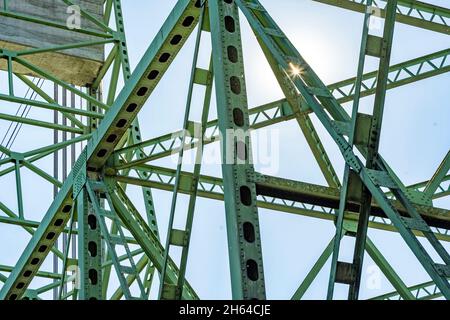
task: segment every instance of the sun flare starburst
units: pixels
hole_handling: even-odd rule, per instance
[[[289,63],[290,68],[289,73],[293,79],[294,78],[299,77],[302,73],[303,71],[301,67],[296,65],[291,62],[292,63]]]

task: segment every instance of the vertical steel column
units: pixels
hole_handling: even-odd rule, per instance
[[[370,9],[373,0],[368,0],[363,29],[358,67],[358,72],[355,87],[355,95],[352,112],[351,128],[349,132],[349,144],[352,148],[357,141],[367,148],[366,168],[371,169],[377,169],[376,165],[385,97],[387,86],[387,78],[389,71],[390,56],[393,39],[397,0],[392,0],[388,2],[383,38],[369,35],[369,24],[372,13]],[[346,164],[344,175],[344,183],[341,191],[340,204],[336,222],[336,237],[333,252],[327,298],[332,300],[335,282],[349,283],[348,299],[354,300],[358,299],[362,269],[372,198],[371,192],[361,183],[357,183],[358,177]],[[361,89],[366,55],[371,55],[380,59],[373,113],[369,121],[370,130],[366,140],[358,137],[359,133],[358,124],[363,115],[358,113]],[[345,207],[350,193],[349,188],[352,183],[361,186],[353,191],[353,195],[360,199],[361,204],[356,233],[353,233],[356,237],[353,259],[353,263],[339,262],[340,240],[342,233]],[[367,114],[364,118],[369,119]]]
[[[251,162],[251,149],[249,133],[249,120],[239,19],[239,12],[234,0],[209,0],[213,55],[219,127],[222,137],[221,145],[222,149],[222,169],[224,184],[225,204],[230,265],[233,299],[266,299],[258,212],[256,204],[256,188],[253,181],[254,168]],[[245,137],[236,139],[234,133],[243,132]]]
[[[380,59],[373,114],[368,142],[368,153],[366,159],[366,167],[369,169],[377,169],[376,161],[377,161],[381,133],[381,129],[389,70],[391,51],[393,40],[397,4],[397,0],[390,0],[387,5],[384,30],[382,38],[378,38],[380,43],[379,55],[377,55]],[[355,273],[355,281],[350,284],[349,295],[349,299],[357,300],[359,293],[364,254],[369,220],[371,208],[372,196],[371,192],[363,186],[362,199],[354,252],[353,265]],[[369,54],[369,48],[365,51]]]
[[[53,177],[58,180],[59,174],[59,152],[55,150],[53,157]],[[55,254],[53,254],[53,272],[56,273],[58,272],[58,256]],[[54,100],[57,104],[59,101],[59,89],[57,84],[54,84]],[[58,132],[55,128],[53,131],[53,143],[56,144],[59,142]],[[53,299],[56,300],[58,299],[58,289],[56,286],[53,290]],[[58,188],[55,184],[53,187],[53,198],[55,199],[58,193]],[[56,110],[53,112],[54,118],[54,124],[58,124],[58,113]],[[58,240],[56,240],[54,247],[57,251],[58,248]],[[54,280],[54,283],[58,281]]]
[[[204,2],[200,18],[192,66],[184,119],[183,126],[183,135],[179,154],[172,199],[164,257],[164,262],[161,274],[162,278],[159,295],[161,299],[172,299],[181,300],[183,291],[193,224],[198,187],[198,182],[201,169],[201,165],[204,145],[204,136],[209,113],[211,99],[213,79],[212,60],[211,57],[208,70],[201,69],[197,67],[199,54],[203,31],[206,31],[205,19],[207,16],[206,4]],[[200,128],[193,128],[194,136],[198,138],[198,144],[195,156],[195,162],[193,176],[193,181],[191,185],[191,193],[189,197],[188,212],[186,217],[184,230],[178,230],[173,228],[176,211],[177,198],[181,181],[181,176],[186,138],[187,133],[194,123],[189,120],[192,103],[193,92],[195,84],[205,86],[205,88]],[[178,279],[176,284],[172,285],[166,281],[166,273],[171,246],[177,246],[182,247]],[[200,74],[204,74],[204,79],[200,80]]]
[[[114,14],[118,40],[118,51],[113,69],[113,86],[116,87],[119,74],[119,67],[122,66],[122,70],[123,78],[125,83],[131,78],[131,69],[127,46],[122,8],[120,0],[111,0],[111,13],[114,8]],[[153,203],[152,190],[143,186],[142,190],[147,218],[150,227],[155,234],[159,237],[156,213]],[[136,144],[142,141],[142,137],[138,118],[135,118],[129,130],[128,144]],[[144,277],[144,285],[146,288],[148,297],[155,269],[153,263],[148,262]],[[111,267],[105,268],[104,279],[108,281]],[[135,276],[130,274],[127,279],[131,283],[139,277],[139,273]],[[114,293],[113,297],[118,297],[123,293],[120,288]],[[110,90],[108,100],[114,98],[115,87],[114,90]],[[140,177],[146,177],[147,173],[138,170],[137,172]],[[139,266],[143,265],[143,261],[148,259],[145,255],[137,264]],[[118,230],[113,224],[111,232],[114,234]],[[104,295],[106,294],[108,283],[104,283]],[[142,154],[138,151],[135,157],[141,158]],[[142,270],[138,268],[138,273]],[[130,157],[134,155],[130,153]]]
[[[102,299],[102,279],[101,272],[102,242],[99,222],[96,216],[89,198],[87,190],[83,187],[77,198],[78,230],[79,282],[79,300],[98,300]]]
[[[78,232],[78,255],[79,277],[79,289],[78,300],[99,300],[103,299],[102,292],[102,268],[101,266],[103,253],[102,246],[102,242],[100,226],[85,186],[77,196]],[[92,132],[96,131],[98,127],[98,119],[93,119],[89,116],[88,121],[89,130]],[[100,102],[101,92],[101,88],[96,89],[88,87],[88,94],[92,97],[96,97]],[[94,111],[98,111],[98,108],[87,100],[87,110]],[[86,171],[86,168],[81,169]],[[87,172],[85,176],[87,179]]]
[[[65,181],[67,177],[68,170],[68,148],[64,147],[62,151],[62,181]],[[62,106],[67,107],[67,90],[66,88],[62,88]],[[62,245],[63,251],[66,247],[68,242],[68,237],[66,233],[65,232],[62,236]],[[62,135],[62,142],[66,142],[67,140],[67,132],[63,130]],[[63,116],[62,114],[62,124],[67,127],[67,119],[64,114]],[[67,292],[67,285],[65,282],[63,285],[63,294],[64,296]],[[62,270],[63,273],[66,270]]]
[[[393,40],[396,12],[397,4],[397,0],[389,0],[386,9],[386,13],[384,30],[382,38],[368,38],[368,40],[375,39],[380,39],[373,42],[379,41],[380,45],[379,52],[376,56],[380,58],[377,83],[373,113],[368,142],[368,153],[366,159],[366,167],[369,169],[377,169],[377,161],[381,132],[382,120],[383,116],[389,70],[391,51]],[[370,191],[365,187],[363,187],[361,208],[358,223],[353,263],[355,271],[355,280],[350,286],[349,295],[349,299],[357,299],[359,294],[360,284],[364,253],[371,207],[372,195]],[[366,49],[366,54],[369,54],[370,49]]]
[[[450,262],[450,256],[412,204],[403,192],[403,188],[397,179],[387,167],[384,161],[376,151],[373,161],[379,167],[371,170],[360,160],[344,136],[348,134],[348,116],[327,88],[282,32],[258,0],[235,0],[248,20],[255,33],[266,46],[280,67],[288,73],[293,70],[292,65],[297,66],[302,71],[292,73],[291,80],[305,101],[311,108],[322,123],[339,148],[345,160],[355,171],[358,177],[350,186],[361,189],[362,182],[386,214],[427,272],[433,279],[446,297],[450,297],[450,285],[447,279]],[[380,134],[382,107],[377,111],[377,105],[374,110],[374,117],[360,114],[358,128],[362,130],[359,136],[359,149],[364,156],[368,157],[368,148],[376,143],[376,136]],[[388,44],[390,40],[386,35],[382,38],[373,36],[366,50],[371,55],[380,57],[389,55]],[[415,235],[414,231],[421,231],[442,259],[445,264],[436,263],[427,252]],[[340,271],[339,282],[349,284],[355,281],[354,273],[357,269],[350,263],[344,263],[339,267]],[[411,217],[405,217],[400,214],[386,196],[383,187],[389,188],[395,197],[404,207]],[[387,62],[380,62],[378,79],[380,83],[387,82]],[[293,56],[286,56],[282,48],[287,46],[292,49]],[[384,83],[380,88],[381,94],[380,101],[387,87]],[[388,21],[395,12],[386,15]],[[393,4],[389,1],[388,8]]]
[[[75,165],[76,159],[76,145],[72,143],[71,148],[71,165],[72,169]],[[74,234],[71,241],[72,247],[72,258],[76,259],[77,254],[76,245],[76,235]],[[75,93],[71,91],[71,107],[76,109]],[[71,134],[72,141],[75,137],[75,133],[73,131]],[[75,127],[75,125],[72,121],[70,126]],[[81,109],[81,104],[80,107]]]
[[[92,132],[96,131],[99,123],[98,119],[95,119],[91,117],[88,117],[88,123],[89,131]],[[87,89],[89,96],[93,97],[98,98],[98,94],[99,90],[95,88],[91,87],[87,87]],[[86,100],[87,106],[87,110],[95,112],[98,112],[98,108],[90,102]]]
[[[358,179],[351,169],[349,164],[346,163],[344,171],[343,183],[341,188],[340,197],[340,203],[335,222],[336,226],[336,234],[333,249],[327,295],[327,299],[332,299],[338,270],[338,266],[342,268],[343,264],[338,261],[339,257],[341,239],[345,235],[345,231],[343,227],[345,211],[349,193],[349,185],[351,176]],[[355,86],[355,95],[353,103],[351,120],[351,126],[348,139],[350,147],[354,147],[355,132],[358,113],[362,81],[362,77],[364,70],[368,34],[369,32],[369,24],[372,13],[370,11],[366,11],[363,24],[362,41],[361,39],[357,76]],[[372,0],[368,0],[367,6],[371,6]],[[361,189],[353,191],[359,193],[361,193]]]
[[[23,201],[22,186],[20,169],[21,165],[21,159],[16,157],[14,160],[15,166],[15,175],[16,185],[17,201],[18,209],[19,219],[25,219],[24,214]]]

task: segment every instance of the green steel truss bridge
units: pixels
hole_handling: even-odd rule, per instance
[[[225,202],[232,299],[266,299],[266,293],[258,208],[334,222],[336,232],[298,288],[290,299],[301,299],[327,262],[332,261],[326,299],[333,299],[337,283],[346,285],[349,299],[359,299],[363,260],[367,252],[396,290],[372,299],[450,299],[450,256],[444,245],[450,240],[450,210],[433,206],[433,201],[450,195],[450,151],[431,178],[412,185],[404,185],[379,152],[386,91],[450,72],[450,48],[396,64],[390,64],[394,28],[400,24],[450,36],[450,9],[412,0],[311,0],[357,12],[364,16],[357,74],[352,78],[325,85],[263,6],[264,0],[179,0],[133,71],[130,66],[121,0],[100,0],[104,14],[100,18],[82,7],[80,13],[87,26],[70,30],[65,23],[16,11],[11,0],[0,3],[0,17],[69,32],[76,39],[88,39],[47,46],[0,48],[0,62],[4,65],[0,101],[19,107],[17,114],[0,113],[1,124],[10,123],[9,134],[0,146],[0,181],[10,176],[17,206],[12,207],[0,201],[0,223],[24,230],[31,238],[20,250],[20,259],[8,265],[0,253],[0,300],[40,299],[49,294],[55,299],[149,299],[150,295],[163,299],[201,299],[185,276],[197,198],[205,198]],[[298,124],[327,183],[319,185],[256,173],[251,161],[250,138],[228,138],[226,129],[259,130],[285,121],[293,121]],[[183,127],[181,131],[143,140],[137,115],[156,88],[189,37],[196,39]],[[239,14],[248,22],[284,94],[284,99],[251,108],[247,102]],[[99,46],[105,48],[105,59],[88,86],[69,80],[67,75],[41,67],[36,56]],[[366,233],[369,228],[398,233],[431,280],[408,287]],[[28,196],[21,178],[25,169],[52,186],[55,198],[40,221],[28,219],[23,203]],[[202,147],[219,141],[219,132],[223,136],[222,144],[236,146],[232,161],[222,165],[222,178],[201,174]],[[18,153],[13,142],[22,126],[46,128],[55,143]],[[167,240],[160,239],[152,193],[155,189],[172,192]],[[338,176],[311,120],[312,114],[319,120],[345,160],[344,176]],[[193,151],[197,161],[192,170],[183,170],[181,163],[174,169],[154,164],[158,160],[176,154],[180,160],[188,149]],[[193,86],[204,86],[203,108],[200,125],[190,120]],[[189,204],[183,229],[174,228],[177,198],[181,194],[188,196]],[[201,39],[212,40],[209,68],[198,67]],[[131,186],[141,188],[146,211],[141,213],[126,192]],[[372,35],[368,22],[375,15],[384,20],[382,35]],[[339,254],[348,243],[340,240],[353,238],[351,262],[343,262]],[[373,95],[373,108],[370,114],[360,112],[359,101]],[[54,114],[54,121],[33,117],[35,109],[46,110]],[[378,68],[371,72],[363,72],[368,56],[377,59]],[[214,88],[218,120],[208,120]],[[40,268],[46,259],[53,262],[53,272]],[[178,260],[170,256],[170,249],[176,247],[182,251]],[[27,95],[14,94],[19,86],[28,88]],[[71,0],[59,0],[63,6],[75,5]],[[350,114],[341,106],[351,102]],[[46,158],[54,166],[42,166]],[[161,283],[156,288],[151,285],[156,279]]]

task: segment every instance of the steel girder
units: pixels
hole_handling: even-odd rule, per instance
[[[106,116],[99,112],[65,108],[56,103],[41,90],[40,94],[48,103],[37,102],[33,100],[16,98],[9,96],[0,97],[4,100],[26,103],[42,108],[59,111],[72,121],[73,127],[53,124],[40,121],[4,115],[0,115],[0,118],[53,129],[80,134],[86,133],[86,127],[74,116],[83,115],[93,119],[104,120],[98,131],[93,134],[86,134],[58,146],[51,146],[30,152],[22,159],[23,154],[17,154],[5,149],[0,150],[8,155],[6,160],[1,160],[0,164],[11,162],[12,166],[1,172],[3,174],[19,170],[22,166],[29,168],[58,187],[62,187],[61,193],[68,195],[80,192],[80,187],[84,182],[86,176],[92,172],[103,172],[106,160],[116,148],[120,149],[113,154],[116,161],[114,165],[105,167],[108,175],[114,174],[116,170],[122,170],[126,173],[132,169],[137,171],[139,178],[122,175],[110,177],[120,182],[159,188],[166,190],[171,182],[153,181],[147,175],[154,177],[155,172],[160,176],[170,177],[173,173],[168,169],[146,166],[141,164],[167,155],[178,148],[175,139],[166,139],[169,135],[144,142],[140,141],[139,125],[135,120],[131,126],[132,130],[127,131],[136,114],[164,72],[164,64],[168,65],[179,50],[158,50],[158,41],[153,41],[154,59],[149,62],[148,52],[139,65],[137,71],[114,103],[114,99],[117,83],[112,85],[108,94],[108,103],[103,104],[94,99],[90,99],[91,103],[96,104],[101,108],[109,110]],[[315,204],[317,192],[329,195],[329,191],[339,192],[336,188],[320,189],[325,187],[310,185],[271,177],[250,174],[249,183],[253,183],[259,195],[257,206],[281,211],[297,213],[333,220],[333,210],[338,202],[339,195],[333,205],[329,205],[330,199],[320,198],[316,201],[320,204]],[[33,259],[38,258],[43,260],[48,251],[38,254],[32,250],[41,249],[52,241],[40,240],[49,234],[66,232],[67,210],[73,211],[74,207],[69,208],[71,200],[66,197],[58,197],[59,204],[52,205],[43,222],[48,228],[44,231],[41,223],[25,220],[21,211],[17,215],[0,203],[0,207],[9,217],[0,217],[0,222],[22,225],[31,233],[36,233],[23,256],[27,255]],[[390,67],[387,89],[392,88],[449,71],[448,58],[448,49],[440,52]],[[429,206],[431,199],[448,195],[450,185],[446,186],[448,166],[448,155],[430,181],[414,185],[406,190],[414,193],[408,197],[418,199],[425,196],[423,203],[414,205],[430,225],[446,226],[448,213]],[[90,138],[89,145],[77,163],[76,174],[72,174],[64,184],[31,164],[61,148]],[[418,2],[404,1],[399,0],[397,21],[448,34],[448,27],[445,20],[448,16],[448,9],[438,7]],[[114,61],[113,73],[118,73],[118,68],[122,65],[124,78],[131,77],[129,68],[125,38],[109,29],[107,19],[104,23],[93,20],[94,23],[106,33],[84,29],[80,32],[107,39],[66,47],[71,48],[112,42],[116,43],[93,87],[98,89],[102,77]],[[250,126],[256,128],[299,117],[292,109],[292,104],[299,100],[302,114],[312,113],[314,109],[299,96],[276,102],[250,110]],[[138,243],[145,247],[146,256],[138,262],[140,271],[148,264],[148,257],[162,269],[159,239],[153,239],[153,235],[157,233],[157,229],[150,234],[146,228],[151,227],[150,221],[154,218],[149,216],[149,225],[145,227],[144,233],[140,233],[139,226],[132,223],[126,227],[134,231],[133,237],[126,240],[134,243]],[[190,25],[186,27],[182,19],[182,25],[187,29],[179,46],[181,47],[185,39],[195,26],[199,10],[200,2],[179,1],[165,25],[175,24],[172,30],[179,30],[180,18],[188,17],[184,14],[192,13],[189,17],[194,17]],[[223,197],[223,184],[219,179],[201,176],[198,195],[215,199]],[[355,95],[355,78],[327,86],[339,103],[351,101]],[[370,225],[381,229],[394,230],[390,221],[386,220],[382,210],[374,205],[371,210],[376,213],[371,219]],[[28,266],[21,256],[22,269],[14,268],[10,278],[31,280],[39,266],[35,267]],[[377,88],[376,71],[363,76],[363,89],[361,96],[373,94]],[[15,293],[24,294],[23,286],[30,284],[0,277],[0,281],[7,281],[8,288],[1,291],[19,289],[8,298],[13,298]],[[2,11],[0,15],[9,16],[30,21],[43,22],[33,18]],[[112,11],[114,7],[120,10],[120,2],[115,0],[106,0],[106,11]],[[181,193],[188,182],[194,179],[182,171],[181,176]],[[43,52],[47,50],[63,50],[65,46],[51,49],[39,49],[22,52],[21,55]],[[159,72],[155,79],[142,79],[145,73],[151,74],[150,70]],[[163,28],[158,36],[167,39],[174,34]],[[160,146],[169,141],[171,145],[161,152],[154,153],[156,146]],[[218,186],[221,190],[214,192],[203,187],[202,183]],[[28,65],[35,73],[42,73],[57,82],[59,81],[32,65]],[[49,228],[56,218],[63,218],[63,225]],[[212,130],[211,137],[218,128],[216,120],[207,124]],[[354,208],[346,212],[346,219],[355,220]],[[345,114],[336,109],[338,121],[347,120]],[[113,53],[122,52],[120,64],[112,58]],[[122,128],[113,128],[114,123],[118,124],[123,119],[127,124]],[[167,53],[170,55],[166,61],[155,61]],[[175,272],[170,275],[172,281],[176,281],[176,268],[171,267]],[[12,61],[14,57],[7,52],[2,56]],[[197,141],[191,140],[189,148],[197,147]],[[143,151],[144,147],[153,147],[148,155]],[[118,206],[128,202],[119,196]],[[135,112],[123,110],[131,106],[135,107]],[[397,204],[393,203],[397,210],[407,212]],[[448,240],[446,234],[439,234],[438,238]],[[25,82],[30,82],[26,77],[15,75]],[[194,292],[189,289],[189,298],[196,297]],[[154,245],[142,244],[151,238]],[[335,187],[336,179],[326,179]],[[170,48],[166,41],[159,48]],[[47,286],[38,292],[44,292],[53,286]],[[112,297],[121,297],[119,289]],[[305,192],[309,187],[316,191],[311,193]],[[24,278],[19,271],[25,271],[28,276]],[[395,197],[393,193],[387,192],[386,197]],[[152,212],[152,206],[147,208],[147,215]],[[356,5],[348,9],[360,11]],[[36,275],[51,276],[39,271]],[[131,219],[124,215],[120,217],[126,221]],[[147,88],[147,93],[138,92],[143,88]],[[28,83],[36,92],[40,89]],[[148,195],[149,188],[145,188],[144,196]],[[28,64],[18,57],[16,61]],[[146,70],[145,61],[151,63]],[[365,4],[363,0],[358,2],[363,5],[365,12]],[[54,28],[64,28],[55,23]],[[128,285],[134,278],[128,277]],[[64,255],[53,249],[60,257]],[[62,208],[64,214],[56,212]],[[330,207],[320,205],[326,202]],[[436,297],[436,291],[429,296]],[[425,16],[424,11],[433,15]],[[83,232],[82,228],[73,233]],[[419,66],[417,71],[413,71],[415,66]],[[72,1],[63,1],[70,5]],[[314,127],[310,133],[314,136]],[[151,195],[145,199],[151,201]],[[419,235],[424,235],[420,232],[413,232]],[[402,8],[409,8],[406,13]],[[73,191],[72,184],[77,187]],[[12,288],[18,284],[20,288]],[[109,262],[105,267],[112,266]],[[105,297],[104,293],[98,297]],[[120,163],[119,158],[125,161]],[[239,283],[236,279],[233,284]],[[436,215],[442,215],[436,219]],[[441,232],[438,228],[435,232]],[[33,293],[27,292],[27,296]],[[124,143],[128,146],[123,148]],[[328,1],[316,0],[322,2]]]
[[[261,45],[275,74],[281,69],[286,73],[285,82],[280,82],[281,87],[287,86],[298,90],[302,96],[307,102],[339,148],[346,162],[352,169],[363,184],[369,199],[373,198],[382,206],[385,213],[398,229],[403,238],[422,265],[440,288],[445,297],[450,297],[450,285],[446,277],[450,262],[450,255],[423,221],[404,191],[405,187],[384,161],[377,153],[385,91],[384,87],[377,87],[380,94],[375,103],[374,115],[370,127],[369,137],[373,139],[360,148],[367,162],[367,167],[354,152],[351,144],[345,139],[344,135],[352,136],[351,131],[345,126],[350,123],[337,123],[336,118],[342,116],[349,117],[342,113],[341,107],[322,82],[258,1],[238,1],[239,6],[247,18]],[[356,283],[356,286],[351,286],[350,295],[354,298],[357,294],[359,289],[357,285],[360,267],[359,259],[352,265],[347,265],[343,272],[342,281],[350,284]],[[442,265],[434,261],[415,236],[412,230],[417,230],[419,224],[424,226],[422,230],[425,236],[444,262]],[[397,210],[391,205],[380,187],[388,187],[409,213],[407,218],[402,218]],[[370,48],[373,55],[384,56],[387,50],[386,40],[378,45],[378,53],[374,46]],[[388,73],[389,59],[382,59],[380,66],[384,79]],[[370,212],[370,199],[366,203],[369,210],[364,210],[364,218],[360,228],[366,228]],[[363,251],[365,238],[362,231],[361,245],[357,244],[355,254]],[[289,74],[293,64],[302,71],[295,75]],[[387,27],[384,35],[392,37],[391,31]],[[389,11],[395,16],[395,8]],[[343,124],[346,128],[342,129]]]
[[[391,89],[430,77],[450,71],[450,49],[446,49],[432,54],[423,56],[394,65],[390,67],[389,79],[387,89]],[[180,148],[181,136],[179,132],[174,132],[117,150],[113,154],[116,158],[116,169],[123,169],[142,164],[171,155]],[[252,108],[249,111],[251,127],[253,129],[261,128],[285,121],[295,118],[292,108],[285,98],[274,102]],[[329,85],[328,87],[339,103],[344,103],[350,101],[354,98],[354,91],[356,78],[351,78]],[[376,72],[369,72],[362,76],[363,83],[362,86],[361,97],[369,96],[375,92],[376,84]],[[204,138],[206,144],[219,141],[218,134],[217,120],[207,122],[206,136]],[[196,137],[192,136],[189,140],[185,142],[185,148],[193,148],[198,144]],[[136,158],[128,161],[123,156],[133,151]],[[311,113],[312,111],[308,105],[302,105],[301,110],[305,113]]]
[[[356,82],[355,83],[355,97],[352,109],[350,129],[348,135],[348,141],[351,149],[358,144],[367,146],[366,169],[377,169],[375,161],[378,154],[381,130],[388,78],[394,31],[397,1],[393,0],[388,3],[382,37],[375,37],[369,33],[369,23],[372,15],[370,11],[365,14]],[[348,298],[352,300],[358,299],[368,226],[371,211],[372,194],[367,187],[356,188],[352,186],[358,184],[356,175],[350,163],[346,163],[344,171],[343,185],[341,191],[339,209],[336,220],[336,233],[331,264],[331,269],[327,296],[328,300],[333,298],[334,289],[337,283],[349,284]],[[354,197],[359,198],[360,207],[358,221],[358,226],[353,234],[356,236],[352,263],[339,261],[339,254],[343,229],[344,216],[349,200]],[[379,59],[379,69],[377,75],[377,89],[376,89],[372,115],[364,115],[359,112],[359,107],[363,73],[366,59],[370,55]],[[367,138],[362,137],[358,119],[370,119],[370,123],[365,124],[370,127]],[[378,40],[381,45],[378,51],[372,49]],[[346,269],[350,270],[351,277],[341,276],[346,273]],[[369,0],[367,6],[371,5],[373,1]]]
[[[256,187],[251,178],[254,173],[252,162],[251,140],[248,134],[249,120],[240,27],[238,7],[234,1],[209,0],[214,70],[216,89],[218,121],[219,129],[222,135],[222,173],[224,180],[224,191],[232,291],[233,299],[261,300],[266,298],[259,221],[256,201]],[[243,137],[235,137],[236,132],[244,132]]]
[[[334,211],[339,205],[339,189],[262,175],[256,173],[255,178],[258,195],[258,207],[289,213],[297,214],[329,220],[334,220]],[[146,178],[142,179],[131,176],[118,175],[113,177],[119,182],[142,186],[146,186],[157,189],[172,191],[175,174],[175,169],[146,165],[141,165],[138,169],[147,172]],[[221,178],[201,175],[199,179],[199,187],[198,196],[223,201],[223,182]],[[437,225],[442,227],[447,225],[450,219],[448,210],[421,205],[415,205],[429,223],[433,224],[432,219],[440,220]],[[371,223],[372,227],[384,230],[395,230],[388,219],[386,219],[381,208],[374,203]],[[190,186],[192,182],[192,173],[182,172],[181,177],[180,192],[190,194]],[[439,229],[434,229],[435,232],[440,239],[449,241],[450,237]],[[348,213],[356,213],[359,208],[356,202],[353,206],[349,206]],[[346,219],[355,219],[355,215],[348,214]],[[402,211],[400,203],[393,202],[395,206]]]
[[[125,133],[141,108],[195,27],[200,11],[197,1],[186,1],[178,2],[155,39],[149,47],[128,82],[109,109],[97,131],[95,131],[84,152],[60,190],[55,200],[43,219],[42,223],[35,233],[10,276],[0,292],[0,299],[16,299],[21,297],[39,267],[68,220],[68,214],[72,207],[72,193],[76,194],[73,189],[74,184],[84,184],[86,177],[85,171],[94,171],[102,168],[114,148]],[[55,234],[51,239],[47,239],[49,233]]]
[[[401,23],[429,30],[446,34],[450,34],[450,9],[423,2],[414,0],[399,0],[397,6],[397,15],[396,20]],[[312,0],[314,1],[339,7],[357,12],[364,13],[367,11],[367,6],[368,0]],[[371,8],[377,16],[384,17],[386,13],[385,7],[386,7],[387,0],[379,0],[372,3]]]
[[[408,289],[413,295],[415,300],[430,300],[442,297],[442,293],[432,280],[427,282],[416,285],[408,287]],[[372,300],[403,300],[403,298],[396,290],[387,294],[382,295],[369,299]]]

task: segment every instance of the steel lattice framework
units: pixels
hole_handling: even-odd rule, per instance
[[[362,13],[364,17],[357,74],[353,78],[325,85],[258,0],[179,0],[133,72],[130,67],[121,0],[104,0],[102,20],[81,8],[81,15],[92,27],[70,30],[75,35],[87,35],[91,40],[48,47],[37,47],[14,50],[0,48],[0,61],[5,62],[7,83],[1,85],[0,100],[26,108],[51,110],[56,121],[35,120],[25,111],[15,115],[0,113],[0,119],[11,122],[12,128],[24,125],[45,128],[55,135],[54,144],[16,153],[10,143],[0,145],[0,179],[12,175],[16,181],[17,211],[0,202],[0,223],[22,228],[32,236],[14,266],[0,265],[0,299],[38,299],[51,290],[55,299],[149,299],[153,279],[160,277],[158,297],[162,299],[200,299],[185,277],[197,197],[223,201],[225,206],[232,293],[233,299],[266,299],[266,294],[258,208],[333,221],[337,231],[291,299],[301,299],[327,261],[331,261],[327,299],[332,299],[336,283],[348,285],[348,299],[358,299],[365,252],[372,258],[396,290],[372,299],[421,299],[450,298],[450,256],[443,244],[450,241],[450,210],[433,206],[433,201],[450,195],[450,151],[430,180],[405,186],[379,152],[386,91],[450,71],[450,48],[396,64],[390,63],[395,22],[450,36],[450,9],[412,0],[313,0],[318,2]],[[229,137],[227,130],[256,130],[286,121],[297,122],[328,185],[323,186],[256,173],[252,161],[250,137]],[[192,33],[196,39],[183,130],[143,141],[137,116]],[[284,99],[252,108],[248,107],[239,17],[240,13],[248,22],[284,94]],[[76,86],[30,61],[33,55],[103,45],[108,49],[104,63],[90,86]],[[432,280],[409,288],[367,235],[368,228],[398,233]],[[21,173],[26,168],[53,186],[56,197],[41,221],[27,220],[23,207],[24,196]],[[157,189],[173,192],[166,243],[160,239],[152,192]],[[200,174],[203,146],[220,141],[222,146],[222,178]],[[345,159],[345,176],[338,176],[313,124],[311,114],[319,120]],[[10,1],[4,0],[0,8],[0,16],[67,31],[67,26],[41,17],[22,14],[10,9]],[[190,113],[194,85],[204,87],[201,124],[191,122]],[[174,227],[178,194],[188,195],[189,202],[183,230]],[[203,37],[210,37],[212,45],[209,68],[197,67]],[[140,212],[127,193],[127,186],[139,186],[145,203],[145,212]],[[63,175],[58,178],[58,160],[51,172],[39,165],[39,160],[54,157],[61,153]],[[342,261],[339,255],[344,237],[354,237],[351,262]],[[383,17],[384,29],[381,36],[371,34],[368,21],[374,16]],[[180,160],[176,169],[155,165],[155,160],[166,158],[176,153]],[[187,150],[194,150],[196,161],[192,171],[183,170],[182,159]],[[365,96],[375,97],[371,114],[360,113],[359,102]],[[374,72],[363,73],[367,56],[377,59],[378,67]],[[52,254],[54,259],[55,272],[40,271],[41,264]],[[217,102],[217,120],[208,120],[214,89]],[[14,94],[19,82],[32,93],[22,98]],[[31,290],[29,286],[34,278],[47,279],[48,284]],[[168,254],[173,246],[182,250],[177,262]],[[351,114],[347,113],[341,105],[352,102]],[[433,248],[439,258],[437,262],[426,248]],[[55,88],[53,93],[41,85],[43,81]],[[112,271],[117,273],[118,284],[110,280]],[[24,67],[33,77],[16,71]],[[59,0],[64,5],[75,5],[71,0]],[[112,285],[118,286],[111,296],[108,290]],[[118,90],[121,78],[125,84]]]

